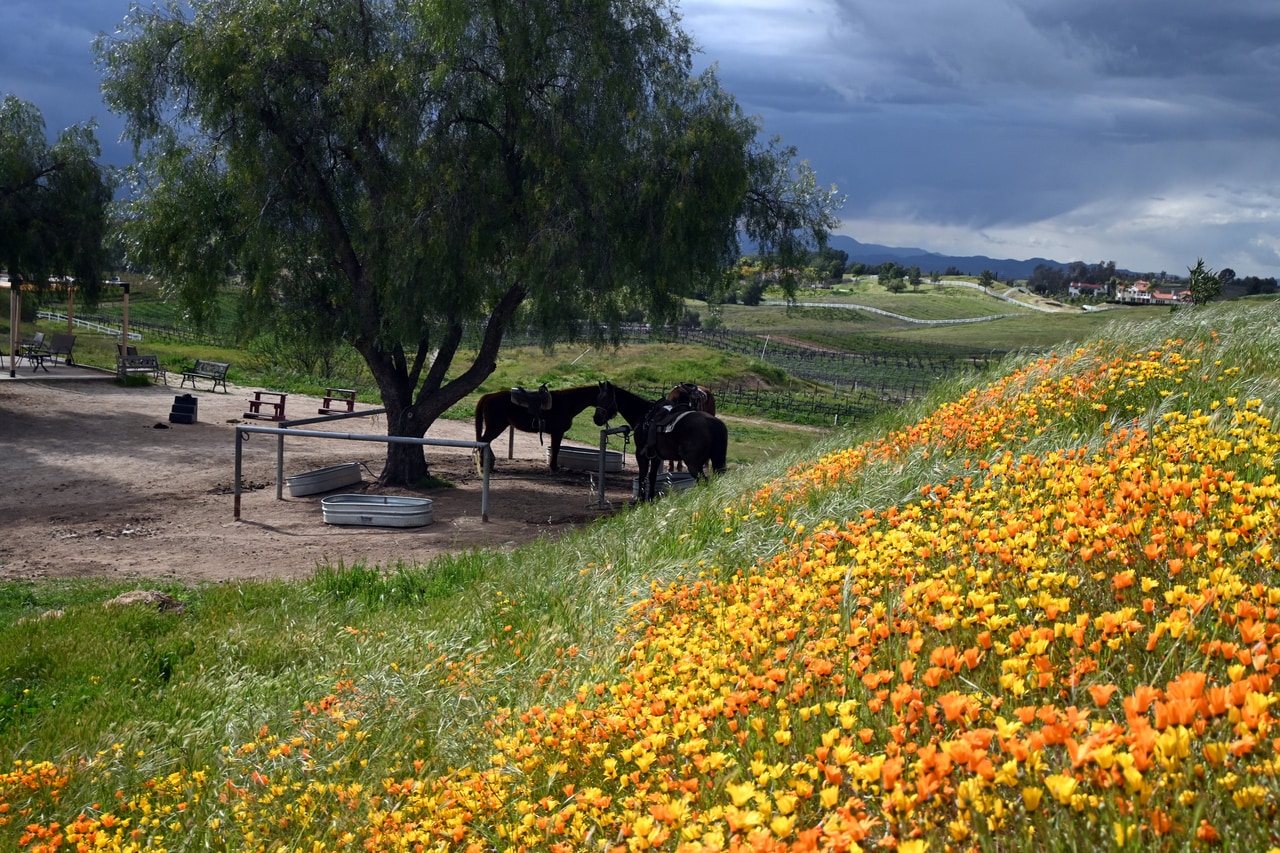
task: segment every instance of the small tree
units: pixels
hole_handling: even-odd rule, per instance
[[[1192,303],[1196,305],[1204,305],[1221,294],[1222,288],[1222,283],[1220,278],[1213,270],[1206,267],[1203,259],[1198,259],[1194,267],[1189,268],[1188,289]]]
[[[0,104],[0,268],[7,269],[11,281],[29,283],[42,290],[56,277],[73,277],[83,300],[92,305],[97,300],[103,276],[104,246],[108,209],[115,183],[111,172],[97,162],[101,152],[91,124],[77,125],[62,131],[51,145],[46,138],[44,118],[36,107],[9,94]]]

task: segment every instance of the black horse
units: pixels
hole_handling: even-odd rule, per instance
[[[716,404],[714,394],[709,388],[693,383],[683,383],[676,385],[664,398],[677,406],[690,408],[714,416],[716,412]],[[667,464],[667,471],[678,471],[682,466],[681,460],[670,460]]]
[[[513,401],[513,391],[499,391],[483,395],[477,402],[475,415],[476,441],[491,442],[510,426],[525,432],[547,433],[551,436],[550,470],[559,471],[558,455],[563,437],[576,416],[594,403],[598,395],[598,389],[592,386],[577,386],[548,392],[542,398],[543,402],[534,408]],[[525,396],[535,399],[539,397],[538,392],[524,392]]]
[[[693,410],[682,413],[669,432],[658,430],[653,447],[654,455],[636,454],[639,471],[640,495],[643,500],[652,500],[656,495],[656,479],[662,460],[681,460],[696,479],[706,479],[705,466],[709,461],[714,472],[723,472],[726,467],[728,432],[724,423],[712,416]],[[599,384],[593,421],[598,426],[605,426],[609,420],[620,414],[643,441],[650,421],[667,401],[650,402],[635,394],[605,381]]]

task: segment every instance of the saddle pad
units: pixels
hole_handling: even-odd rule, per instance
[[[521,387],[511,388],[510,397],[513,404],[526,408],[548,410],[552,407],[553,398],[545,386],[535,392]]]
[[[659,430],[664,433],[668,433],[672,432],[682,419],[694,413],[692,410],[686,410],[679,413],[668,422],[664,424],[659,425]]]

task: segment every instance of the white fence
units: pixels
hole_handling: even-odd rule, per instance
[[[113,328],[97,322],[83,320],[79,318],[72,318],[73,325],[78,328],[85,328],[109,335],[118,336],[122,333],[120,328]],[[68,318],[65,314],[40,310],[37,314],[39,319],[66,322]],[[130,331],[128,340],[135,341],[142,341],[142,334]]]

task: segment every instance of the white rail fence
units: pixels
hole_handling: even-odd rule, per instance
[[[121,335],[121,329],[112,327],[99,323],[78,318],[72,318],[73,325],[78,328],[85,328],[105,334],[117,336]],[[67,316],[62,313],[43,311],[38,311],[38,319],[63,322],[67,322]],[[130,331],[129,336],[130,341],[142,341],[142,334]]]

